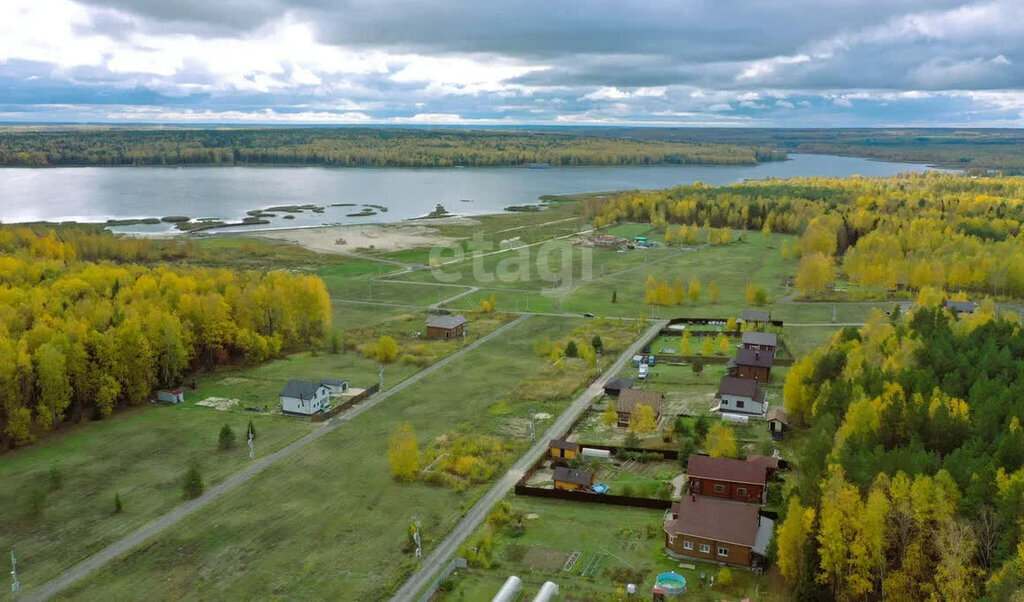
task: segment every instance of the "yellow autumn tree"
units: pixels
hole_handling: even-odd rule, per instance
[[[790,498],[785,519],[779,527],[776,533],[777,549],[777,561],[780,571],[789,584],[794,584],[802,569],[802,559],[804,552],[804,547],[814,522],[815,510],[801,505],[799,498],[794,496]]]
[[[645,404],[637,404],[636,409],[632,412],[629,425],[629,430],[639,435],[644,435],[653,432],[657,427],[656,417],[652,406]]]
[[[396,431],[389,441],[388,458],[393,474],[396,479],[408,481],[414,479],[419,469],[419,452],[415,433],[411,424],[405,423],[399,425]]]
[[[812,253],[803,255],[794,284],[797,290],[806,296],[811,296],[825,291],[829,284],[835,280],[835,270],[831,256],[820,253]]]
[[[680,347],[679,351],[680,355],[687,356],[692,355],[693,353],[691,341],[691,334],[685,331],[680,340]]]
[[[697,302],[700,296],[701,290],[701,284],[699,280],[696,276],[693,276],[689,282],[688,291],[688,295],[691,302]]]
[[[393,338],[387,335],[382,335],[377,342],[375,353],[377,360],[383,363],[389,363],[395,360],[399,351],[397,343]]]
[[[702,337],[701,342],[701,355],[709,356],[714,354],[715,346],[715,340],[711,335]]]
[[[618,415],[615,407],[615,403],[610,401],[606,405],[602,413],[602,421],[605,426],[614,426],[618,421]]]
[[[712,426],[709,430],[705,438],[704,447],[707,453],[713,457],[737,458],[739,453],[734,431],[731,427],[721,423]]]
[[[718,353],[724,355],[729,354],[732,350],[732,346],[728,338],[723,334],[718,337]]]
[[[717,303],[720,297],[720,290],[717,281],[713,280],[708,284],[707,290],[707,294],[708,300],[712,303]]]

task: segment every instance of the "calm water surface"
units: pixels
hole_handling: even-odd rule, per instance
[[[247,211],[279,205],[324,205],[324,213],[303,212],[286,221],[281,213],[262,229],[342,223],[363,223],[396,221],[424,215],[440,203],[452,214],[480,214],[500,212],[507,206],[536,203],[540,195],[631,189],[658,189],[700,181],[718,185],[767,177],[885,175],[928,170],[926,165],[872,161],[859,158],[795,154],[787,161],[745,166],[589,167],[541,169],[493,168],[439,169],[376,169],[308,167],[146,167],[0,168],[0,222],[44,221],[104,222],[109,219],[160,217],[173,215],[241,220]],[[171,232],[170,224],[118,227],[121,232]],[[347,217],[366,204],[385,205],[389,210],[373,216]],[[357,206],[330,207],[334,203],[353,203]]]

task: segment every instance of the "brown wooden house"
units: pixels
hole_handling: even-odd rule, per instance
[[[774,358],[778,345],[778,337],[776,333],[752,331],[747,331],[742,333],[742,348],[751,349],[767,352]]]
[[[729,360],[727,367],[731,375],[741,378],[755,380],[761,382],[767,382],[770,378],[773,354],[753,349],[742,348],[737,351],[737,355]]]
[[[743,567],[763,567],[775,521],[760,515],[757,507],[737,502],[696,496],[689,496],[672,504],[671,515],[666,515],[664,526],[666,551],[672,556],[693,558]]]
[[[659,420],[664,397],[662,393],[653,391],[644,391],[633,389],[626,389],[621,392],[615,402],[616,411],[618,416],[618,426],[623,427],[628,427],[633,413],[638,405],[646,405],[653,408],[655,416],[655,420]]]
[[[577,443],[559,439],[552,439],[549,443],[549,453],[551,458],[572,459],[576,457],[581,447]]]
[[[467,322],[467,319],[462,314],[454,315],[431,314],[427,316],[426,324],[427,336],[431,338],[450,339],[462,336]]]
[[[694,454],[689,456],[687,467],[689,489],[692,494],[729,499],[755,504],[763,503],[767,486],[768,468],[762,463],[726,458],[718,458]]]
[[[593,485],[594,479],[594,474],[589,471],[559,466],[555,468],[553,475],[554,487],[555,489],[571,491],[586,491]]]

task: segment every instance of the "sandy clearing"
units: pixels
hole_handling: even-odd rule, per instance
[[[272,239],[288,241],[314,251],[332,253],[348,253],[370,248],[389,252],[418,247],[447,245],[456,239],[441,236],[436,228],[421,224],[402,223],[398,224],[375,225],[329,226],[255,232],[251,235]],[[430,220],[432,224],[443,220]]]

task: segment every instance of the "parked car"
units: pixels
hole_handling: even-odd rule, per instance
[[[649,366],[644,363],[639,364],[638,379],[646,379],[648,372]]]
[[[596,316],[592,313],[588,312],[582,314],[584,318],[585,317],[588,318],[592,318]]]

